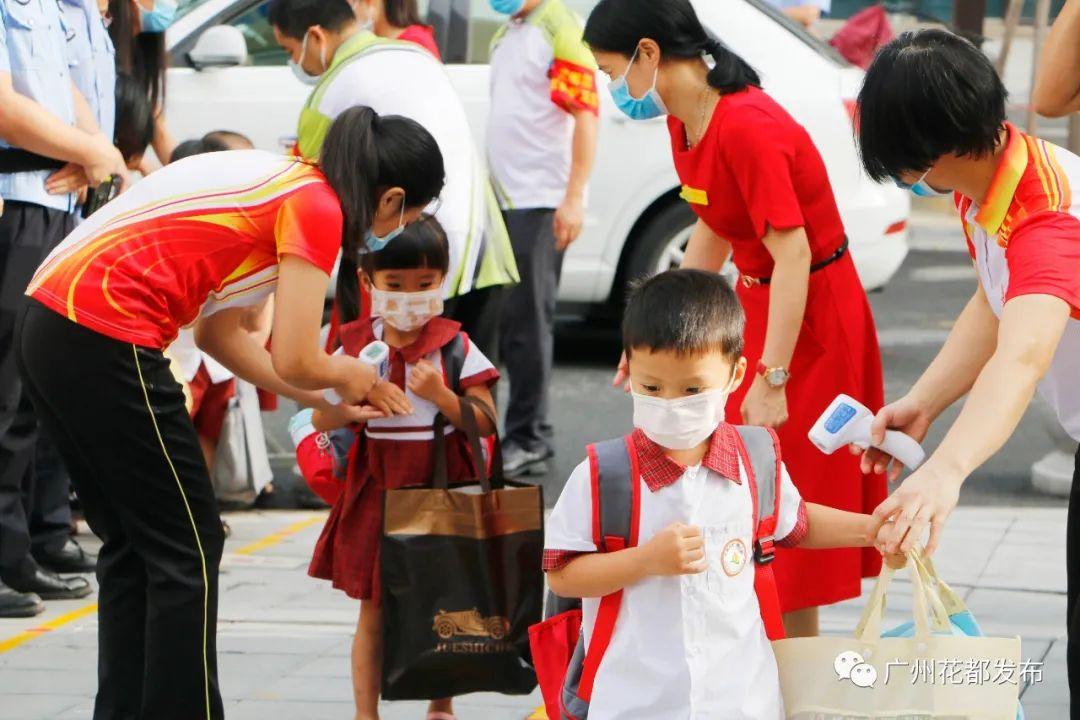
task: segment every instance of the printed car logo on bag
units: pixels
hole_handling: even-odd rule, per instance
[[[723,548],[721,555],[721,564],[724,572],[728,577],[733,577],[737,575],[745,568],[748,554],[747,548],[744,542],[740,539],[736,538],[727,542]]]
[[[482,616],[476,607],[468,611],[448,612],[442,609],[434,618],[432,629],[440,639],[445,641],[456,637],[487,638],[491,640],[464,642],[444,642],[437,645],[436,652],[476,653],[499,653],[513,651],[513,645],[502,641],[510,631],[510,622],[508,618],[494,615],[489,617]]]

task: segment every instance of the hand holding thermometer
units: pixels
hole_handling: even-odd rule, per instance
[[[808,434],[809,439],[825,454],[831,454],[844,445],[854,445],[865,449],[872,446],[887,453],[910,469],[915,469],[924,461],[925,453],[921,445],[908,435],[896,430],[887,430],[882,444],[873,444],[871,437],[871,426],[874,416],[870,410],[849,396],[841,393],[830,405],[817,421]]]
[[[390,347],[383,341],[373,341],[363,348],[358,357],[361,361],[374,369],[380,381],[386,380],[389,375],[389,361]],[[337,405],[342,403],[342,399],[333,388],[324,390],[324,397],[330,404]]]

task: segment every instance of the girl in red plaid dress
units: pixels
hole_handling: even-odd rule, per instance
[[[457,386],[461,393],[494,407],[491,390],[499,373],[461,331],[458,323],[442,318],[442,283],[450,263],[446,236],[434,218],[410,225],[383,250],[362,256],[361,281],[371,294],[372,317],[343,324],[340,335],[342,351],[357,356],[371,341],[382,340],[391,347],[389,378],[377,384],[366,400],[367,421],[359,427],[348,461],[347,477],[316,547],[308,574],[333,581],[333,586],[363,601],[352,651],[353,680],[357,720],[377,719],[382,652],[379,571],[379,546],[385,489],[429,484],[433,474],[433,422],[440,412],[452,425],[446,439],[450,482],[475,478],[474,462],[462,431],[460,401],[442,367],[442,348],[462,335],[464,358]],[[312,430],[329,431],[345,425],[333,412],[312,414]],[[453,720],[450,699],[432,701],[428,720]],[[476,413],[482,435],[490,435],[495,429],[486,416]]]

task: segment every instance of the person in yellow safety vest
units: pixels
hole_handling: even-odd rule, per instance
[[[414,43],[378,37],[371,32],[369,18],[358,19],[347,0],[273,0],[268,13],[278,43],[290,54],[295,75],[315,87],[301,113],[298,130],[297,153],[304,158],[317,159],[325,134],[335,117],[349,107],[366,104],[382,115],[402,115],[422,124],[435,138],[445,159],[447,179],[435,216],[443,226],[450,241],[451,263],[445,286],[449,315],[461,322],[465,331],[484,353],[495,354],[497,347],[499,288],[518,282],[519,277],[509,238],[485,168],[473,142],[465,111],[443,66],[432,55]],[[355,12],[367,12],[364,5]]]

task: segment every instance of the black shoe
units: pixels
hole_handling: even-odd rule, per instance
[[[54,551],[40,551],[34,553],[34,558],[42,567],[57,573],[91,573],[95,571],[97,562],[96,556],[86,552],[74,539],[68,539],[60,548]]]
[[[45,600],[55,600],[76,599],[88,596],[92,591],[91,584],[83,577],[71,577],[65,578],[42,568],[33,563],[25,563],[21,572],[5,572],[0,579],[5,584],[12,589],[22,593],[35,593]]]
[[[553,455],[550,451],[542,450],[526,450],[516,446],[508,446],[503,449],[503,465],[504,473],[507,478],[514,478],[531,475],[533,476],[544,475],[548,474],[548,466],[545,461]]]
[[[44,612],[45,606],[39,597],[35,594],[18,592],[0,583],[0,618],[23,618],[32,617]]]

